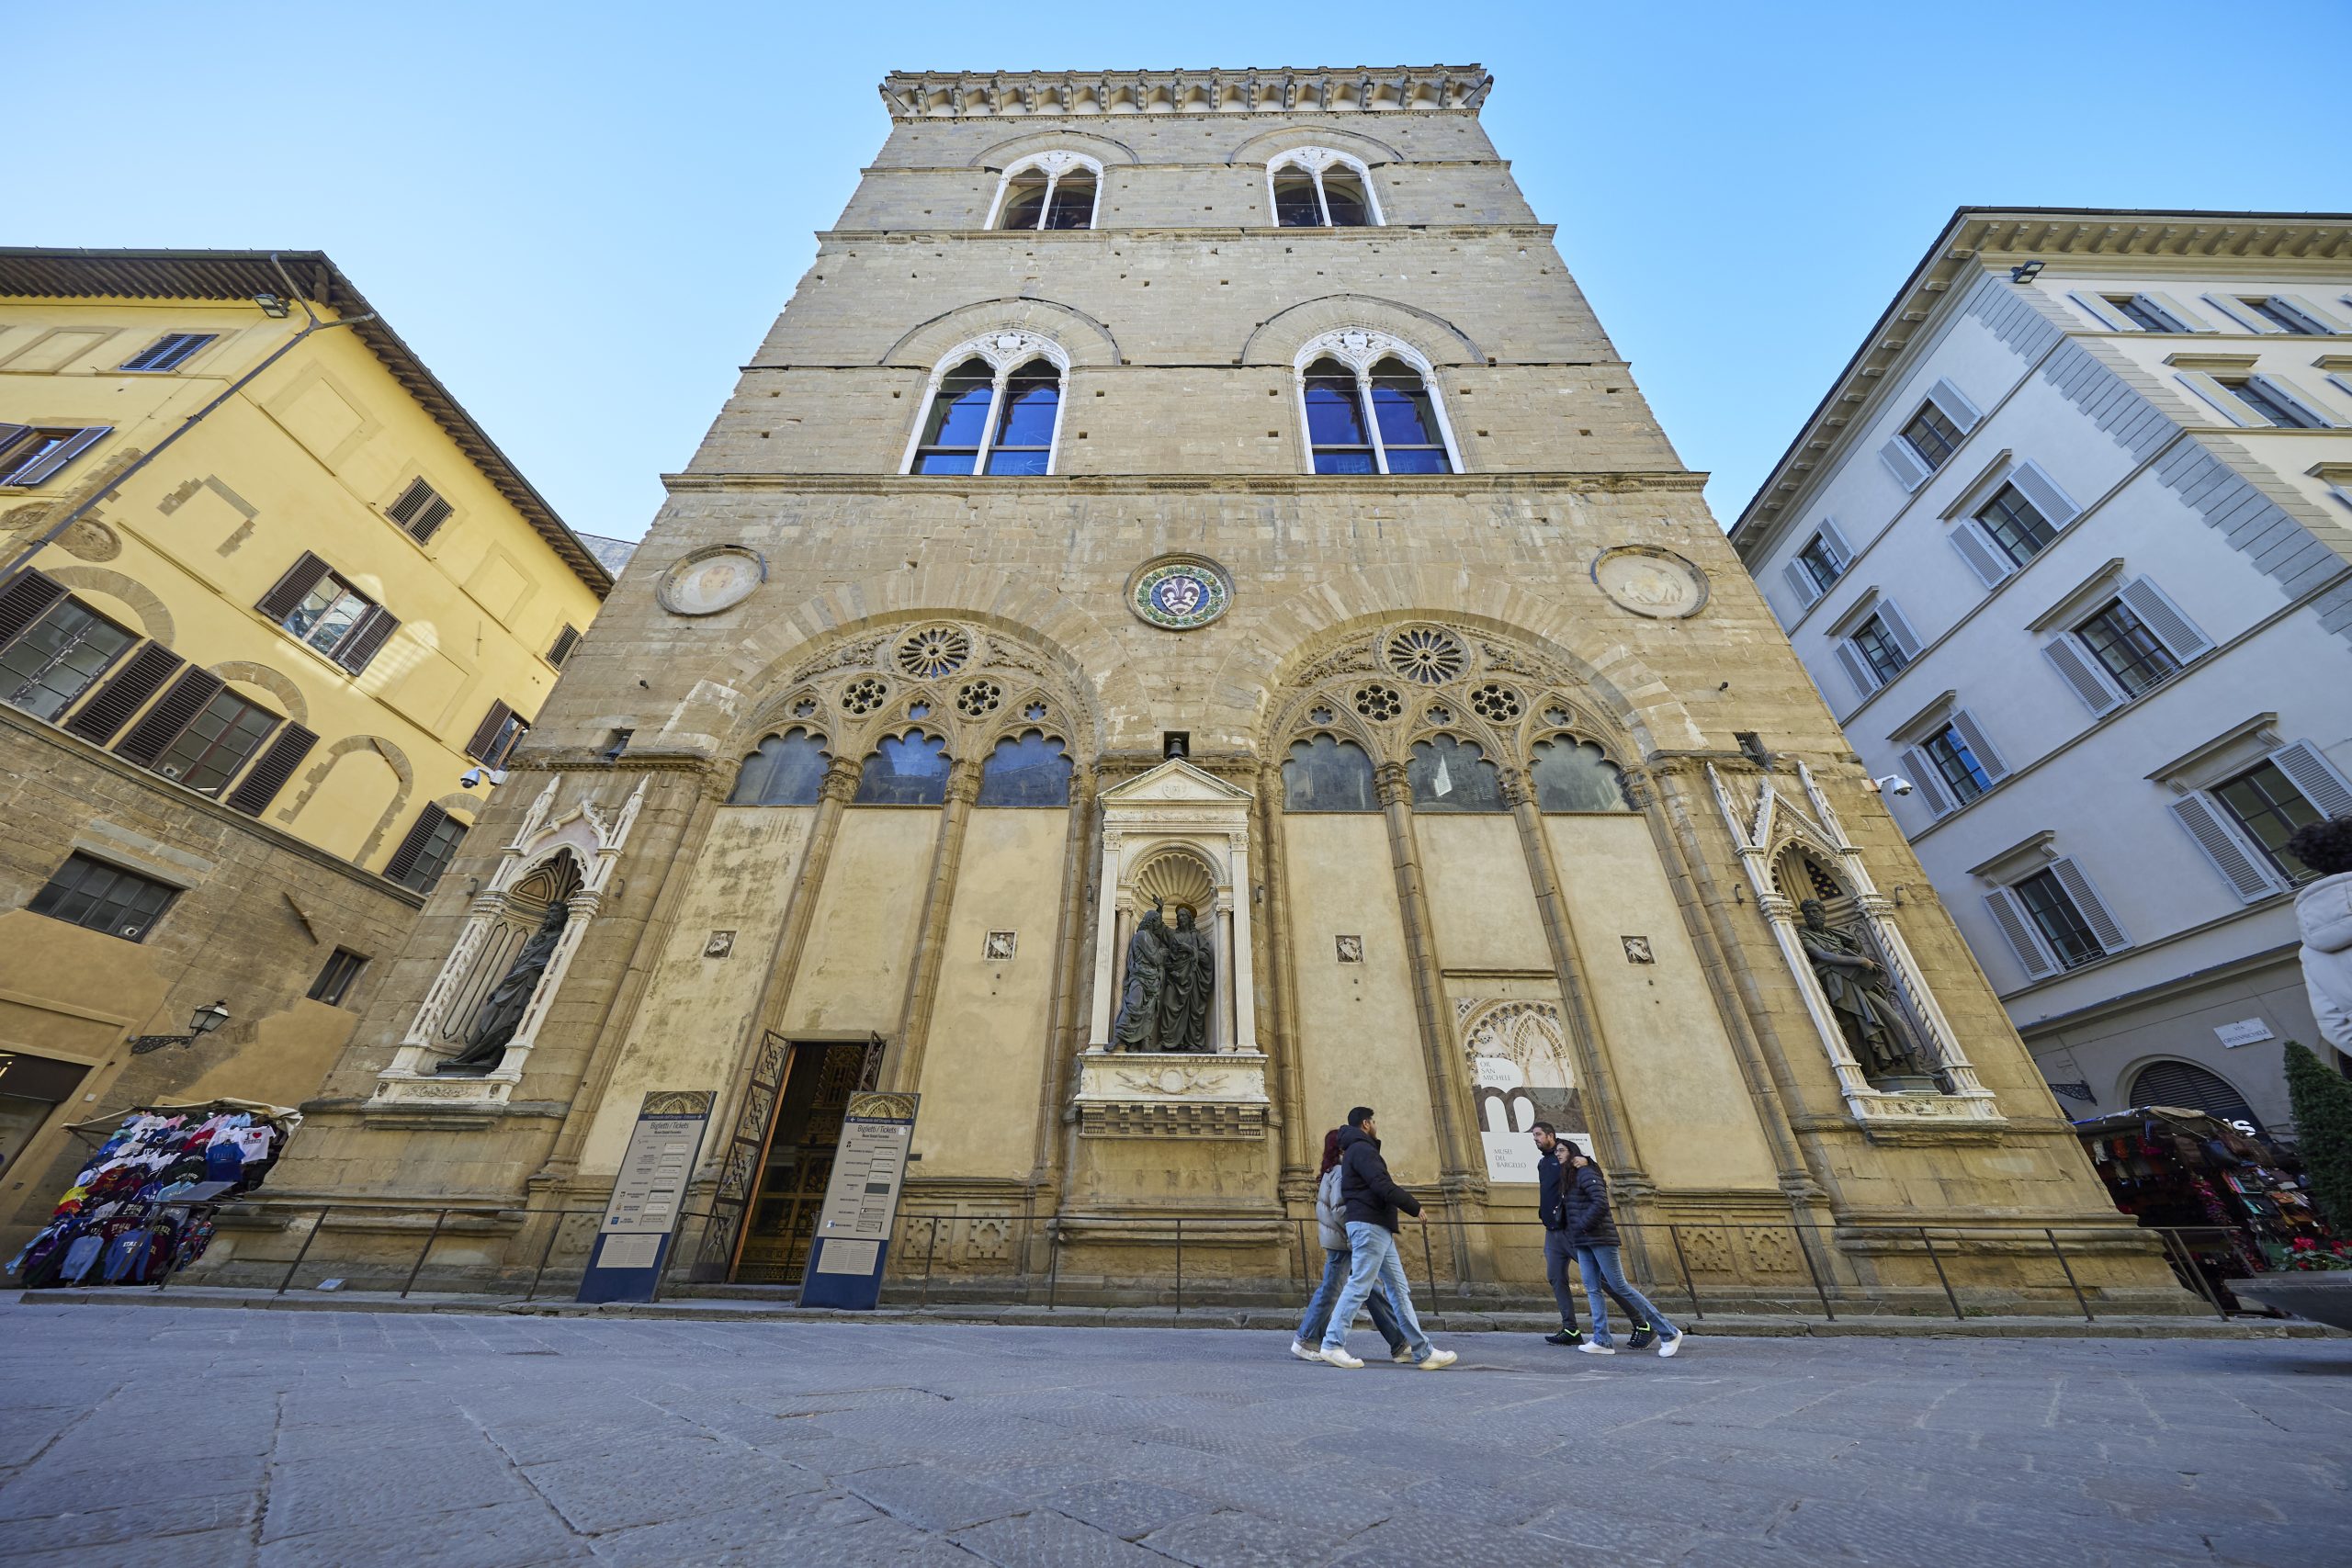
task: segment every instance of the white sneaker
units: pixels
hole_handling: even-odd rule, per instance
[[[1657,1353],[1660,1358],[1672,1358],[1682,1348],[1685,1336],[1679,1332],[1671,1337],[1661,1338],[1657,1348]]]
[[[1600,1344],[1589,1339],[1576,1347],[1577,1350],[1585,1354],[1610,1356],[1617,1353],[1613,1346]]]
[[[1453,1366],[1458,1359],[1457,1354],[1448,1350],[1433,1348],[1429,1357],[1418,1363],[1419,1370],[1433,1371],[1442,1370]]]
[[[1408,1346],[1396,1350],[1390,1358],[1393,1362],[1400,1364],[1416,1364],[1416,1358]]]
[[[1319,1359],[1327,1364],[1343,1368],[1361,1369],[1365,1363],[1361,1359],[1353,1357],[1342,1348],[1327,1348],[1320,1351]]]
[[[1289,1352],[1294,1358],[1311,1362],[1321,1359],[1317,1351],[1295,1338],[1289,1345]]]

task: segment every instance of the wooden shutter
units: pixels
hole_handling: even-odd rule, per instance
[[[2105,903],[2086,872],[2071,857],[2062,857],[2052,863],[2050,869],[2075,904],[2078,912],[2108,954],[2124,950],[2132,945],[2131,939]]]
[[[2245,845],[2227,820],[2223,812],[2202,794],[2191,794],[2169,804],[2169,809],[2243,904],[2256,902],[2277,891],[2280,884],[2264,859]]]
[[[2215,646],[2177,606],[2146,578],[2139,578],[2122,585],[2118,596],[2163,644],[2177,660],[2185,665]]]
[[[2300,740],[2271,753],[2269,759],[2324,817],[2333,818],[2352,816],[2352,785],[2314,744]]]
[[[514,710],[502,701],[494,701],[465,748],[466,754],[479,761],[492,765],[492,751],[504,727],[514,716]]]
[[[2007,887],[1999,887],[1985,895],[1985,902],[1997,926],[2029,979],[2039,980],[2058,972],[2059,964],[2048,952],[2017,895]]]
[[[2080,509],[2052,479],[2033,463],[2019,463],[2007,476],[2007,482],[2017,488],[2054,529],[2062,528],[2079,513]]]
[[[420,543],[427,541],[453,513],[453,507],[423,479],[415,479],[387,510],[388,515]]]
[[[1850,565],[1854,553],[1833,518],[1823,518],[1817,533],[1827,546],[1841,574]]]
[[[329,572],[327,563],[306,550],[256,605],[260,613],[273,621],[283,623]]]
[[[96,426],[79,430],[44,456],[17,471],[7,479],[7,482],[20,486],[37,486],[59,472],[75,457],[111,432],[112,426]]]
[[[579,641],[582,634],[574,627],[566,623],[561,628],[547,658],[550,664],[560,667],[564,663]]]
[[[291,775],[321,739],[301,725],[288,722],[247,775],[224,798],[228,807],[255,818],[275,799]]]
[[[1951,545],[1986,588],[1996,587],[2017,570],[2004,551],[2000,550],[1981,530],[1980,525],[1973,520],[1963,519],[1956,524],[1948,536]]]
[[[448,815],[440,806],[428,804],[422,810],[417,819],[393,853],[383,874],[388,879],[405,886],[436,829]]]
[[[332,657],[337,664],[356,674],[364,671],[401,623],[380,605],[372,605],[337,646]]]
[[[2209,333],[2216,330],[2185,308],[2173,297],[2159,292],[2143,291],[2140,298],[2175,323],[2182,332]]]
[[[2305,297],[2275,295],[2270,298],[2275,306],[2301,320],[2320,335],[2339,335],[2346,333],[2346,327]]]
[[[1892,600],[1881,600],[1877,614],[1889,636],[1907,661],[1916,658],[1920,649],[1921,641],[1896,604]]]
[[[1866,699],[1875,694],[1880,684],[1870,664],[1850,638],[1840,638],[1836,645],[1837,655],[1860,696]]]
[[[2228,423],[2237,427],[2268,427],[2268,422],[2248,409],[2209,374],[2194,370],[2177,370],[2177,378],[2212,408]]]
[[[2105,299],[2087,291],[2070,291],[2068,298],[2087,315],[2109,331],[2120,332],[2132,332],[2141,330]]]
[[[2265,372],[2253,378],[2274,398],[2297,409],[2316,423],[2309,428],[2339,428],[2343,422],[2331,416],[2325,406],[2292,380],[2274,372]]]
[[[1928,396],[1959,430],[1964,434],[1972,430],[1983,417],[1974,404],[1948,378],[1939,378],[1929,390]]]
[[[179,676],[148,712],[114,749],[119,755],[142,767],[151,767],[226,683],[222,679],[202,669],[188,669]]]
[[[1783,567],[1784,577],[1796,597],[1800,615],[1822,598],[1822,592],[1802,560],[1792,560]]]
[[[1905,775],[1939,818],[1952,808],[1952,804],[1940,774],[1924,750],[1918,748],[1908,748],[1901,753]]]
[[[1933,472],[1899,433],[1880,448],[1881,458],[1906,491],[1917,491]]]
[[[141,647],[114,677],[101,683],[93,695],[64,721],[62,728],[77,737],[98,745],[107,745],[186,661],[160,643],[150,642]]]
[[[2041,650],[2067,684],[2096,717],[2111,711],[2124,701],[2124,696],[2105,670],[2087,655],[2072,634],[2065,634],[2043,645]]]
[[[2010,771],[1967,710],[1954,710],[1950,723],[1966,743],[1986,774],[1989,783],[1996,783]]]
[[[8,645],[25,633],[40,617],[66,598],[67,589],[45,574],[30,570],[21,572],[0,590],[0,648]]]

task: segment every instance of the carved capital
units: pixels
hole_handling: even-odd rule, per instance
[[[944,788],[946,801],[968,807],[976,801],[980,784],[980,769],[978,763],[961,759],[952,761]]]
[[[1410,787],[1407,764],[1392,761],[1377,763],[1374,770],[1375,787],[1382,806],[1410,806]]]
[[[835,759],[828,768],[820,790],[820,800],[839,804],[847,804],[854,795],[863,773],[862,760],[842,757]]]
[[[1623,790],[1630,805],[1637,811],[1648,809],[1657,800],[1657,785],[1648,773],[1641,768],[1627,768],[1622,771],[1621,779]]]
[[[1506,763],[1497,763],[1500,795],[1508,807],[1516,810],[1530,804],[1534,796],[1527,773],[1516,765]]]

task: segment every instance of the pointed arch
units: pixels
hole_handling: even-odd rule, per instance
[[[1427,364],[1485,364],[1487,355],[1475,339],[1449,319],[1407,302],[1374,295],[1348,292],[1323,296],[1292,304],[1254,326],[1235,356],[1237,365],[1293,366],[1303,344],[1319,334],[1352,326],[1386,333],[1398,340],[1422,345]]]

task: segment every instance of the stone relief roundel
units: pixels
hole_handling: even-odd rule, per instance
[[[1460,676],[1467,667],[1468,656],[1460,640],[1448,631],[1437,626],[1418,626],[1404,628],[1388,637],[1385,651],[1389,669],[1410,682],[1425,685],[1443,684]]]
[[[1126,596],[1129,609],[1147,623],[1170,630],[1192,630],[1210,624],[1222,616],[1230,606],[1233,592],[1230,576],[1220,565],[1203,557],[1170,554],[1148,561],[1130,578]]]
[[[1602,552],[1590,570],[1594,581],[1618,605],[1634,614],[1652,618],[1684,618],[1696,615],[1707,604],[1710,584],[1702,570],[1675,552],[1646,546],[1623,546]]]
[[[756,551],[740,545],[722,545],[697,549],[673,564],[658,584],[657,598],[664,609],[675,615],[694,616],[714,615],[733,607],[749,598],[767,579],[766,560]]]

